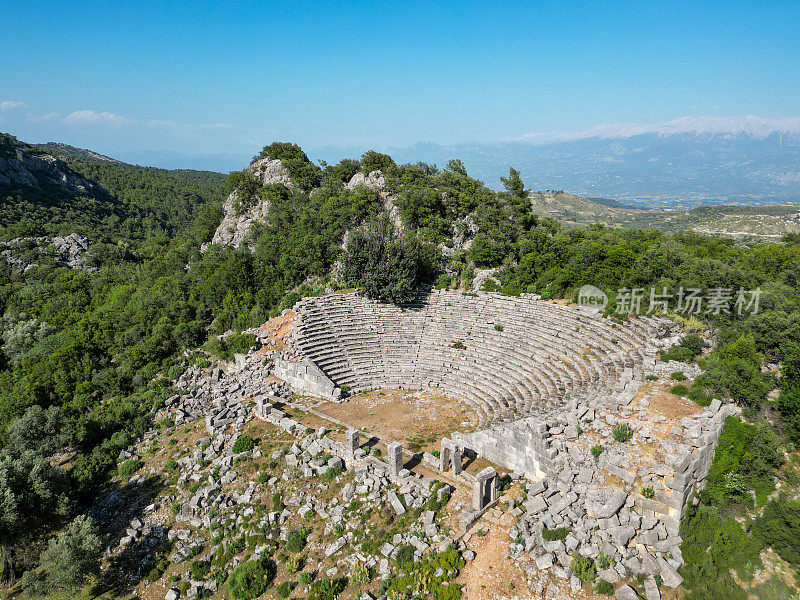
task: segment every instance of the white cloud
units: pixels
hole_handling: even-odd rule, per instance
[[[0,102],[0,112],[6,112],[11,110],[24,108],[26,106],[24,102],[18,101],[13,101],[9,100]]]
[[[106,124],[121,125],[131,122],[132,120],[107,111],[99,112],[92,110],[80,110],[71,113],[62,119],[64,123],[74,125],[108,125]]]

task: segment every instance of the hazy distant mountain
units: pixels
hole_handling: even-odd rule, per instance
[[[535,143],[518,141],[490,144],[464,144],[445,146],[429,143],[419,143],[406,148],[383,148],[398,162],[422,161],[444,166],[450,158],[461,158],[470,174],[483,180],[491,187],[498,187],[509,166],[519,169],[527,185],[536,190],[565,190],[581,195],[621,200],[629,204],[681,207],[729,203],[760,204],[800,201],[800,134],[794,131],[775,131],[753,128],[749,131],[727,132],[710,131],[712,123],[705,123],[707,130],[672,133],[646,132],[627,136],[599,134],[584,138]],[[339,148],[327,147],[310,152],[314,157],[333,162],[344,156],[358,156],[365,148]]]
[[[462,159],[471,175],[480,178],[493,188],[500,188],[500,177],[508,174],[509,165],[519,169],[527,185],[535,190],[563,190],[589,197],[599,197],[639,206],[689,208],[702,205],[800,203],[800,118],[771,119],[753,116],[731,118],[715,117],[684,117],[663,123],[630,123],[604,124],[579,133],[554,132],[522,135],[519,140],[495,143],[468,143],[449,145],[421,142],[408,147],[366,146],[331,146],[305,149],[312,159],[334,163],[345,157],[358,157],[369,148],[388,153],[399,163],[423,161],[443,167],[452,158]],[[224,172],[241,169],[250,162],[251,155],[228,153],[197,155],[166,151],[115,152],[114,157],[125,162],[171,169],[192,169]]]
[[[188,169],[206,171],[213,171],[226,173],[233,170],[242,170],[250,161],[253,155],[243,154],[222,153],[216,154],[191,154],[171,151],[145,150],[143,151],[125,151],[115,153],[115,157],[127,163],[145,166],[153,166],[165,169]]]

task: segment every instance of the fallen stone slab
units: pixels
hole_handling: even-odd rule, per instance
[[[546,570],[552,568],[554,564],[553,557],[551,554],[544,554],[534,559],[538,570]]]
[[[616,590],[615,596],[616,600],[639,600],[639,596],[631,586],[627,585],[624,585]]]
[[[405,508],[402,503],[394,492],[388,492],[388,497],[390,504],[398,516],[402,516],[406,512]]]
[[[659,557],[660,574],[663,582],[670,587],[674,589],[680,586],[683,581],[683,577],[663,558]]]
[[[596,517],[599,518],[610,518],[614,515],[624,506],[628,496],[624,490],[615,490],[609,499],[597,512]]]
[[[650,576],[651,577],[646,578],[644,583],[646,598],[646,600],[661,600],[661,596],[660,591],[654,577]]]
[[[347,540],[344,535],[336,540],[326,547],[325,552],[326,557],[330,557],[334,554],[340,551],[345,545]]]

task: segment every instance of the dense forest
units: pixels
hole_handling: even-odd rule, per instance
[[[374,297],[398,303],[411,299],[421,283],[470,290],[477,269],[496,269],[484,288],[507,294],[538,293],[545,298],[573,298],[580,285],[593,284],[609,293],[608,314],[616,314],[618,289],[639,287],[761,290],[760,309],[756,314],[704,313],[685,321],[689,330],[715,328],[717,345],[701,363],[705,373],[684,393],[704,405],[716,397],[744,406],[746,423],[733,419],[726,427],[706,490],[684,524],[684,575],[692,598],[746,598],[730,573],[734,568],[744,580],[757,568],[759,548],[770,546],[797,569],[800,561],[794,541],[800,533],[799,502],[783,495],[769,499],[777,480],[797,484],[798,466],[794,451],[800,440],[800,246],[795,238],[773,243],[744,243],[696,234],[590,227],[565,230],[553,219],[540,219],[531,212],[527,189],[514,168],[503,181],[505,192],[495,193],[468,175],[458,159],[441,168],[425,164],[400,165],[377,151],[334,165],[316,165],[294,144],[267,145],[257,158],[281,159],[297,185],[258,185],[244,170],[225,177],[213,173],[164,171],[77,156],[62,157],[71,170],[99,186],[91,196],[69,195],[62,188],[0,189],[0,239],[80,231],[97,244],[94,273],[42,261],[22,271],[0,260],[0,546],[3,581],[10,581],[37,564],[39,542],[64,526],[92,500],[93,493],[117,467],[118,453],[149,428],[152,415],[172,392],[171,382],[197,358],[190,351],[222,334],[260,324],[304,295],[355,286]],[[225,192],[247,189],[241,197],[270,202],[270,218],[251,233],[252,245],[206,247],[220,221]],[[363,185],[350,190],[344,185],[355,174],[380,170],[402,219],[402,228],[389,221],[380,193]],[[696,360],[700,350],[690,336],[672,351],[683,359]],[[38,148],[15,146],[14,152],[44,152]],[[756,518],[736,519],[757,507]]]

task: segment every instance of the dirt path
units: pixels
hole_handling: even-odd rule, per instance
[[[464,593],[464,600],[519,600],[536,598],[526,583],[522,570],[515,562],[508,558],[509,538],[507,529],[497,525],[490,525],[487,534],[480,536],[473,532],[467,544],[468,548],[476,552],[476,558],[465,567],[457,581],[465,586]]]

